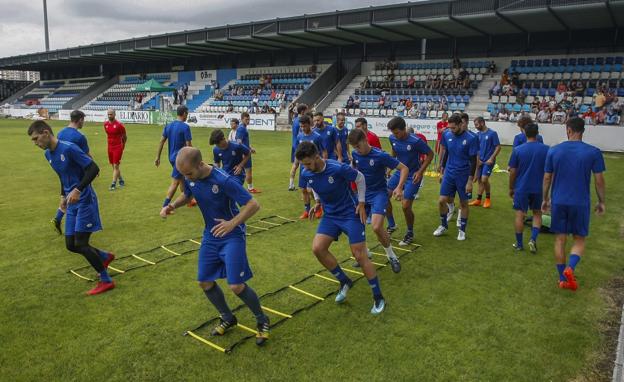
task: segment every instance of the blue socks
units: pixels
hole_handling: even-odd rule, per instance
[[[163,205],[163,207],[165,207],[170,204],[171,199],[169,198],[165,198]]]
[[[515,233],[516,240],[516,244],[517,248],[523,248],[523,233],[521,232],[519,233]]]
[[[109,258],[109,254],[107,252],[97,249],[96,250],[97,252],[102,261],[104,261],[108,259]]]
[[[575,254],[571,254],[569,257],[569,267],[573,270],[575,270],[575,268],[580,261],[581,259],[581,257]]]
[[[559,276],[559,280],[562,281],[566,281],[566,279],[563,273],[566,267],[566,264],[557,264],[556,266]]]
[[[311,204],[310,203],[306,203],[305,206],[305,211],[308,212],[309,212],[311,208]]]
[[[382,296],[380,287],[377,276],[372,279],[368,280],[369,285],[371,288],[373,295],[375,299],[376,300],[382,297]]]
[[[539,233],[540,232],[540,228],[536,227],[532,227],[531,232],[531,239],[532,241],[536,241]]]
[[[464,232],[466,232],[467,222],[467,218],[461,218],[460,221],[460,230]]]
[[[99,274],[101,282],[110,283],[112,282],[112,280],[107,271],[105,270],[99,273]]]
[[[268,320],[261,307],[260,301],[257,295],[253,289],[246,284],[245,283],[245,287],[241,293],[237,295],[243,302],[247,305],[254,315],[258,323],[264,323]]]
[[[58,209],[57,210],[55,217],[55,220],[60,222],[62,219],[64,215],[64,212],[62,210]]]
[[[413,225],[409,226],[407,226],[407,232],[409,233],[413,233]]]
[[[235,318],[226,301],[224,295],[219,285],[215,283],[213,287],[207,290],[204,290],[205,295],[217,310],[223,320],[227,322],[230,322]]]
[[[440,218],[441,224],[443,227],[448,229],[447,214],[440,214]]]
[[[330,271],[337,279],[341,284],[341,285],[347,283],[351,281],[341,268],[339,264],[334,269],[330,270]]]
[[[387,216],[388,224],[389,227],[395,227],[396,225],[393,215],[391,216]]]

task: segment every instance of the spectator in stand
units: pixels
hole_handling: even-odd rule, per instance
[[[574,90],[577,97],[583,97],[585,89],[584,85],[582,81],[577,81],[576,84],[576,86]]]
[[[509,122],[517,122],[519,118],[519,116],[517,112],[513,111],[509,117]]]
[[[256,94],[252,99],[250,110],[251,113],[257,113],[259,109],[259,98]]]
[[[511,76],[511,82],[515,87],[519,87],[520,85],[519,73],[518,72],[514,72]]]
[[[508,69],[505,69],[501,77],[500,83],[502,87],[503,86],[510,83],[510,77],[509,79]]]
[[[231,102],[228,104],[227,111],[228,112],[232,112],[234,111],[234,107],[232,103]]]
[[[356,94],[354,101],[354,109],[356,109],[360,108],[360,105],[361,101],[357,95]]]
[[[601,89],[598,92],[594,94],[593,107],[594,111],[596,112],[604,107],[604,106],[606,102],[606,97]]]
[[[262,74],[259,79],[259,85],[260,89],[263,89],[265,85],[266,79],[264,75]]]
[[[617,125],[619,122],[619,117],[614,108],[609,108],[606,114],[605,119],[605,124],[610,125]]]
[[[513,95],[512,88],[512,87],[511,83],[507,83],[502,86],[502,94],[506,96]]]
[[[541,109],[537,115],[537,121],[541,123],[546,123],[550,122],[550,113],[548,108],[545,107]]]
[[[535,96],[531,104],[531,112],[535,114],[537,114],[539,111],[541,107],[540,106],[541,102],[538,96]]]
[[[596,125],[601,125],[605,123],[607,113],[607,109],[606,107],[602,107],[596,114],[595,117],[595,121]]]
[[[184,97],[184,101],[185,99],[185,102],[188,97],[188,84],[189,83],[185,84],[183,89]]]
[[[446,111],[448,108],[447,104],[447,100],[446,97],[442,96],[443,97],[440,97],[439,107],[438,110],[441,111]]]
[[[593,125],[595,124],[595,120],[596,114],[592,108],[589,108],[582,116],[582,118],[585,122],[586,125]]]
[[[509,117],[509,115],[508,111],[504,108],[502,108],[499,113],[498,116],[498,120],[501,121],[508,121]]]
[[[522,89],[518,91],[516,97],[516,102],[519,104],[524,105],[526,99],[526,95],[524,91]]]
[[[380,111],[381,114],[381,110],[385,108],[385,96],[383,95],[379,97],[378,104],[378,108]]]
[[[271,89],[270,100],[272,101],[276,99],[277,95],[277,94],[275,89]]]
[[[412,106],[413,107],[409,109],[409,116],[413,118],[417,118],[418,116],[418,106],[415,102]]]
[[[399,104],[397,105],[396,110],[398,116],[403,117],[405,116],[405,100],[400,100]]]
[[[262,113],[269,113],[269,107],[268,102],[265,101],[262,107],[261,112]]]
[[[350,95],[346,103],[346,107],[348,113],[349,109],[354,109],[354,100],[353,96]]]
[[[468,71],[464,68],[460,71],[459,78],[459,80],[461,84],[462,87],[466,89],[469,88],[470,84],[470,80]]]
[[[272,87],[272,77],[270,74],[266,76],[265,80],[266,84],[268,87]]]
[[[410,96],[408,96],[405,102],[406,115],[411,108],[412,108],[413,104],[413,102]]]
[[[361,88],[363,89],[370,88],[371,86],[371,82],[369,76],[366,76],[366,77],[362,83],[361,84]]]
[[[544,108],[548,108],[549,106],[549,101],[545,98],[547,97],[543,97],[539,105],[539,110],[543,109]]]
[[[415,82],[416,82],[414,77],[413,75],[409,77],[407,85],[408,88],[414,88],[415,86]]]
[[[425,119],[427,118],[428,110],[429,110],[427,104],[428,103],[422,102],[419,107],[419,118],[421,119]]]
[[[452,66],[455,69],[457,69],[461,68],[461,64],[460,60],[456,57],[453,59]]]
[[[495,81],[491,88],[488,91],[489,95],[489,99],[492,99],[492,96],[495,95],[499,95],[501,89],[499,83],[496,81]]]
[[[496,65],[494,61],[491,61],[488,66],[488,73],[491,77],[496,71]]]
[[[552,113],[551,119],[552,123],[565,124],[567,115],[566,114],[563,110],[561,106],[557,106],[556,112]]]
[[[564,82],[562,82],[560,81],[557,86],[556,91],[556,92],[561,93],[566,93],[567,91],[567,87]]]
[[[428,74],[426,78],[425,85],[425,89],[430,89],[435,88],[435,78],[432,74]]]
[[[388,110],[391,110],[393,105],[391,98],[389,94],[388,93],[385,97],[384,107],[385,109],[385,114],[387,117],[388,113]]]
[[[615,101],[617,100],[616,94],[615,93],[615,89],[607,89],[604,91],[606,99],[605,104],[605,105],[609,105]]]

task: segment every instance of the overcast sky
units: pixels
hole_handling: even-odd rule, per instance
[[[334,0],[203,0],[97,0],[47,0],[50,41],[50,50],[155,34],[269,19],[332,11],[336,11],[336,4],[340,4],[340,10],[404,2],[395,0],[342,0],[338,2]],[[0,57],[3,57],[45,51],[42,0],[0,0]]]

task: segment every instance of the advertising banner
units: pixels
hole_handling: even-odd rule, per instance
[[[207,127],[220,128],[229,127],[231,119],[235,118],[240,120],[240,113],[190,113],[187,122],[190,126]],[[276,119],[274,114],[250,114],[250,121],[247,128],[251,130],[274,131],[276,126],[275,123]]]

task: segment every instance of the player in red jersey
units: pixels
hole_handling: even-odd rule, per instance
[[[355,128],[357,128],[363,130],[366,134],[367,140],[370,146],[380,149],[382,149],[382,147],[379,139],[377,135],[369,130],[368,131],[368,126],[366,118],[360,117],[355,120]]]
[[[109,162],[113,168],[113,178],[111,186],[108,189],[113,192],[116,188],[117,181],[119,181],[119,186],[124,187],[125,183],[120,171],[120,163],[127,139],[126,131],[124,125],[116,119],[116,111],[110,108],[107,112],[108,120],[104,122],[104,129],[107,135],[108,145],[108,152]]]
[[[436,158],[434,165],[434,168],[436,164],[437,166],[437,160],[439,155],[440,143],[442,135],[442,134],[448,127],[448,114],[449,113],[445,112],[442,114],[442,118],[441,120],[437,122],[437,138],[435,150]]]

